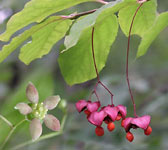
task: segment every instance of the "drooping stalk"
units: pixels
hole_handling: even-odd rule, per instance
[[[129,72],[129,63],[128,65],[129,61],[129,57],[130,43],[131,33],[134,21],[137,14],[140,8],[141,8],[143,4],[142,2],[136,10],[131,23],[129,31],[128,40],[127,52],[126,63],[126,78],[129,91],[133,105],[134,109],[134,116],[137,117],[136,112],[136,106],[134,98],[131,87],[130,87]]]
[[[96,72],[97,80],[96,87],[95,85],[94,89],[92,93],[93,93],[97,96],[95,97],[98,97],[96,91],[96,89],[99,83],[111,96],[111,103],[113,106],[113,96],[114,96],[110,90],[100,81],[99,75],[96,63],[95,55],[94,44],[94,26],[92,29],[92,54],[94,65],[95,70]]]
[[[97,77],[97,82],[100,82],[100,80],[98,71],[95,58],[95,54],[94,50],[95,52],[94,47],[94,26],[92,29],[92,53],[94,64],[95,69]]]

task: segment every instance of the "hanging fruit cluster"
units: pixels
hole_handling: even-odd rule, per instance
[[[96,64],[95,56],[94,51],[94,28],[93,26],[92,33],[92,52],[94,65],[97,76],[97,82],[91,95],[93,94],[97,97],[97,101],[96,102],[92,102],[90,97],[88,101],[84,100],[79,100],[76,104],[76,108],[79,113],[83,111],[86,115],[88,121],[92,124],[96,126],[95,131],[96,135],[99,136],[103,136],[104,134],[104,130],[102,126],[103,123],[107,124],[107,128],[110,132],[114,130],[115,126],[114,122],[117,121],[121,120],[121,126],[125,129],[126,133],[126,139],[130,142],[134,141],[134,137],[130,130],[140,128],[144,130],[144,134],[148,136],[149,135],[151,134],[152,130],[151,126],[149,125],[150,123],[151,117],[148,115],[140,116],[142,117],[137,116],[136,111],[136,107],[134,99],[130,85],[129,78],[128,69],[129,49],[131,32],[133,25],[134,20],[140,8],[142,7],[143,3],[147,1],[148,0],[138,0],[137,2],[140,4],[135,13],[132,20],[129,32],[128,41],[127,53],[126,66],[126,77],[129,91],[133,105],[134,111],[134,117],[126,117],[127,113],[127,110],[125,106],[121,105],[115,106],[113,102],[113,94],[100,80]],[[111,104],[104,106],[101,107],[101,103],[98,96],[96,89],[98,85],[100,85],[108,91],[111,96]]]

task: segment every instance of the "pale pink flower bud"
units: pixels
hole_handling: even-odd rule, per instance
[[[24,103],[18,103],[15,107],[15,109],[18,109],[21,114],[26,115],[32,112],[32,109],[28,104]]]
[[[42,133],[42,127],[41,123],[39,119],[36,118],[32,120],[30,124],[30,133],[33,141],[37,140],[41,135]]]
[[[51,96],[47,98],[44,102],[44,107],[49,110],[51,110],[55,108],[59,102],[60,100],[60,96],[56,95],[58,96]]]
[[[38,101],[39,97],[38,92],[35,86],[30,82],[27,87],[26,92],[27,98],[28,98],[30,102],[34,103],[38,103]]]
[[[59,131],[60,129],[60,123],[58,119],[54,116],[49,114],[47,114],[44,119],[44,122],[46,126],[50,129],[54,131]]]

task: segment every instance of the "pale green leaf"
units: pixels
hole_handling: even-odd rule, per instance
[[[32,35],[32,42],[28,42],[26,45],[21,48],[21,51],[19,57],[21,61],[28,65],[30,62],[38,58],[40,58],[44,55],[48,54],[50,51],[53,45],[57,42],[62,38],[63,38],[72,22],[71,20],[59,20],[57,21],[49,24],[44,28],[43,28]],[[52,20],[56,17],[53,17],[49,18]]]
[[[64,42],[66,49],[64,50],[66,50],[73,46],[78,42],[79,38],[83,31],[85,29],[95,24],[95,22],[97,18],[102,12],[106,10],[107,11],[111,12],[111,14],[118,12],[120,9],[129,5],[135,4],[136,2],[136,0],[117,0],[113,2],[108,3],[110,4],[105,5],[100,8],[95,12],[94,13],[87,16],[79,20],[75,23],[74,24],[70,30],[70,34],[65,38],[65,44]]]
[[[69,22],[71,21],[66,20],[62,20],[62,18],[57,16],[53,16],[55,17],[51,17],[46,20],[45,21],[34,26],[30,29],[26,31],[20,35],[12,39],[12,40],[9,44],[4,46],[0,52],[0,63],[5,59],[6,59],[8,55],[9,55],[17,48],[26,40],[34,34],[38,34],[38,32],[42,32],[40,30],[44,31],[46,27],[48,30],[48,26],[53,26],[53,23],[55,26],[58,21],[58,23],[60,22],[67,22],[67,23],[65,23],[66,28],[65,26],[64,30],[65,29],[67,28],[68,21]],[[64,31],[65,33],[67,32],[65,31]],[[42,35],[41,35],[39,36],[44,36]],[[43,53],[46,54],[46,53],[47,52]],[[42,52],[41,55],[42,57]],[[59,40],[58,38],[57,40]],[[39,42],[40,44],[40,41]]]
[[[143,5],[139,10],[135,18],[131,34],[136,34],[140,36],[143,36],[147,30],[148,31],[151,28],[155,21],[156,17],[156,9],[157,5],[155,1],[154,0],[150,0],[152,1],[146,2]],[[136,10],[140,4],[136,3],[133,5],[128,5],[119,11],[119,23],[122,30],[127,37],[129,32],[129,31],[132,20]]]
[[[7,22],[7,27],[6,32],[1,35],[0,36],[0,40],[3,41],[8,41],[12,34],[24,27],[34,22],[38,22],[38,23],[45,19],[48,16],[52,14],[68,8],[83,2],[96,1],[94,0],[32,0],[26,4],[23,10],[11,17],[8,23]]]
[[[70,85],[87,81],[96,77],[91,50],[91,39],[92,27],[88,27],[90,28],[85,29],[80,38],[78,43],[75,46],[60,54],[59,61],[60,68],[66,82]],[[110,50],[110,48],[116,37],[118,29],[118,26],[117,17],[112,14],[108,11],[106,11],[100,15],[96,21],[95,26],[94,42],[95,52],[95,56],[97,64],[98,71],[102,70],[102,69],[105,65],[106,60]]]
[[[168,28],[168,12],[163,12],[165,13],[160,14],[157,19],[155,24],[154,25],[150,30],[146,32],[142,38],[141,42],[138,49],[137,56],[138,57],[142,56],[143,55],[147,52],[147,50],[151,44],[156,38],[162,30],[164,30],[167,26]]]

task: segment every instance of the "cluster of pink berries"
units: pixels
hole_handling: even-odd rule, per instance
[[[115,125],[114,122],[117,121],[122,120],[121,122],[121,126],[125,129],[126,133],[126,137],[128,141],[132,142],[134,138],[133,134],[130,131],[131,128],[135,129],[140,128],[142,128],[144,131],[145,135],[150,135],[152,131],[152,128],[149,126],[150,122],[150,116],[146,115],[141,117],[136,117],[134,118],[130,117],[126,118],[127,111],[125,106],[121,105],[116,106],[112,105],[111,105],[100,107],[101,106],[100,101],[93,102],[84,100],[79,100],[76,104],[76,109],[80,112],[84,111],[85,115],[86,114],[88,121],[92,124],[96,126],[95,131],[96,135],[99,136],[103,136],[104,134],[104,130],[102,126],[103,122],[106,124],[107,124],[107,128],[110,132],[114,130],[115,129]]]

